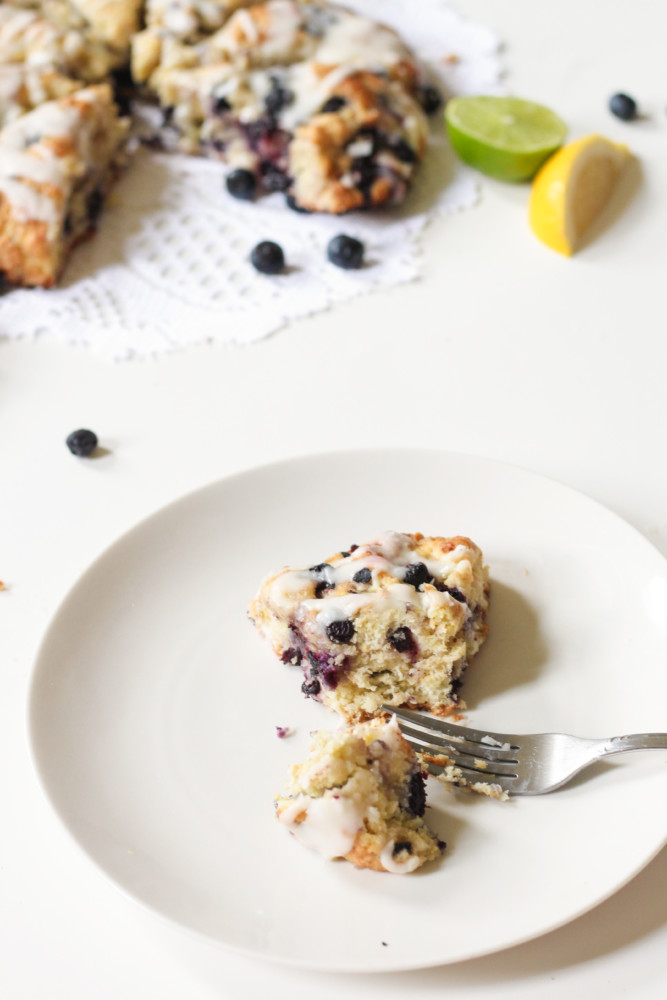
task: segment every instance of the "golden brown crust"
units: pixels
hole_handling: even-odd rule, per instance
[[[358,208],[379,206],[403,197],[404,187],[397,192],[397,180],[407,186],[413,175],[416,163],[423,157],[426,145],[426,126],[423,113],[416,102],[400,84],[368,72],[361,72],[345,78],[332,92],[331,97],[341,97],[346,103],[339,111],[317,115],[305,124],[296,128],[289,152],[289,172],[294,178],[293,195],[297,204],[307,210],[341,214]],[[385,152],[387,172],[378,171],[368,185],[360,184],[355,174],[354,139],[360,135],[386,134],[396,141],[403,139],[414,153],[414,161],[406,162],[394,156],[390,145]],[[402,120],[411,123],[409,134],[403,135],[397,125],[397,111]]]
[[[109,85],[104,84],[82,90],[49,105],[49,113],[55,108],[62,130],[50,135],[40,133],[44,121],[40,108],[19,119],[0,134],[28,138],[21,163],[25,173],[6,173],[4,180],[20,185],[22,193],[17,209],[6,190],[0,190],[0,270],[12,285],[51,287],[56,283],[69,252],[94,226],[95,220],[88,210],[91,195],[100,203],[116,174],[117,156],[125,134],[125,124],[119,121]],[[39,171],[31,176],[31,163],[48,162],[54,169],[49,181],[39,179]],[[51,207],[46,217],[29,217],[31,192],[36,197],[35,205],[47,204]],[[35,137],[30,137],[30,127],[34,121]],[[2,165],[2,145],[0,141],[0,169]]]
[[[377,847],[368,843],[369,837],[361,830],[357,835],[355,842],[351,851],[344,856],[345,860],[349,861],[361,869],[367,869],[377,871],[386,871],[377,853]]]

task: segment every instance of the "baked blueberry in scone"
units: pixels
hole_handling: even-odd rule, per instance
[[[80,90],[65,98],[45,103],[6,126],[0,133],[0,270],[10,284],[49,287],[55,283],[73,246],[94,228],[108,190],[122,162],[127,123],[119,118],[109,85],[103,84]]]
[[[321,563],[300,569],[287,567],[266,579],[249,608],[250,617],[283,663],[298,665],[303,673],[302,691],[351,721],[365,720],[378,712],[383,704],[424,709],[443,717],[460,706],[458,691],[464,670],[481,645],[487,633],[488,575],[481,551],[468,537],[431,537],[389,531],[363,546],[353,546]]]
[[[401,874],[414,871],[427,861],[438,858],[445,846],[428,827],[424,819],[426,801],[424,781],[417,757],[402,736],[396,722],[377,719],[345,730],[315,733],[313,746],[302,763],[292,766],[285,794],[276,797],[277,819],[303,844],[328,859],[343,858],[359,867]]]
[[[319,2],[302,3],[291,0],[269,0],[264,3],[225,5],[222,27],[210,34],[203,30],[201,18],[190,22],[190,34],[169,30],[165,22],[138,34],[133,41],[132,75],[159,106],[154,112],[151,140],[168,148],[220,158],[235,168],[251,169],[264,190],[285,190],[293,208],[342,214],[352,209],[399,203],[405,196],[426,147],[426,118],[418,100],[428,90],[425,75],[412,53],[393,30],[339,6]]]

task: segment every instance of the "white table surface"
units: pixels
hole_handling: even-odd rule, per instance
[[[422,445],[497,457],[552,476],[598,499],[627,519],[667,555],[667,486],[663,441],[667,415],[665,301],[667,197],[667,77],[664,59],[667,5],[651,0],[567,0],[542,5],[526,0],[458,0],[462,13],[492,25],[505,40],[510,91],[550,104],[570,123],[572,136],[597,131],[628,142],[643,162],[643,185],[622,217],[577,259],[562,259],[534,241],[525,221],[526,189],[485,182],[480,207],[432,225],[425,240],[423,280],[372,296],[293,326],[249,349],[204,347],[146,363],[108,364],[81,350],[30,343],[0,343],[0,577],[8,587],[0,596],[0,994],[3,1000],[118,1000],[283,997],[421,997],[496,998],[588,997],[597,988],[608,998],[654,998],[664,993],[667,940],[667,850],[627,886],[587,915],[538,940],[487,958],[429,971],[368,977],[326,977],[249,962],[205,944],[147,914],[115,890],[80,853],[49,808],[31,769],[25,718],[31,664],[40,637],[59,600],[93,558],[138,519],[185,492],[239,469],[296,454],[358,446]],[[111,454],[92,462],[76,462],[63,446],[65,435],[80,425],[94,428]],[[651,118],[627,126],[606,112],[606,99],[618,89],[634,94]]]

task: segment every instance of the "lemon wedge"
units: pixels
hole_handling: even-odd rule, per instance
[[[591,135],[568,144],[555,153],[541,168],[533,180],[529,208],[529,220],[533,231],[544,244],[565,255],[570,256],[579,248],[583,239],[608,202],[615,189],[620,177],[632,158],[628,148],[598,135]]]

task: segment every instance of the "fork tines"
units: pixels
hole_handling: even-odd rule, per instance
[[[402,734],[415,751],[423,756],[429,764],[445,766],[450,764],[469,772],[474,772],[474,777],[513,777],[516,771],[518,745],[508,742],[503,734],[484,732],[453,724],[406,709],[383,706],[383,710],[390,712],[398,718]]]

